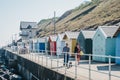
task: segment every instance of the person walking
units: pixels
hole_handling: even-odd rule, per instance
[[[78,65],[79,65],[80,57],[81,57],[80,52],[81,51],[80,47],[78,43],[76,43],[76,45],[74,49],[74,53],[76,53],[77,57],[77,59],[76,60]]]
[[[66,43],[66,45],[63,49],[64,58],[64,62],[63,65],[68,67],[69,55],[70,48],[68,47],[68,43]]]

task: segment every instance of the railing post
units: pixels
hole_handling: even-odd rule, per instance
[[[31,54],[32,58],[32,62],[33,60],[33,53]]]
[[[38,56],[38,65],[39,63],[39,54]]]
[[[33,62],[34,60],[34,54],[32,55],[33,57]]]
[[[30,54],[28,54],[28,58],[30,61]]]
[[[52,57],[53,59],[52,53],[53,55],[52,51],[50,51],[51,55],[51,69],[52,67]]]
[[[111,80],[111,55],[109,55],[109,80]]]
[[[48,54],[47,50],[45,51],[46,55],[46,68],[47,66],[47,62],[48,64],[47,60],[48,62],[47,57],[47,52]]]
[[[35,56],[35,63],[36,61],[37,57],[36,59],[37,53]]]
[[[32,60],[32,54],[30,54],[30,60]]]
[[[43,50],[42,52],[42,66],[43,64]]]
[[[75,80],[77,80],[77,53],[75,53]]]
[[[91,54],[89,54],[89,80],[91,80]]]
[[[68,53],[64,52],[65,58],[65,63],[64,61],[65,69],[65,77],[66,77],[67,65],[67,54]]]
[[[58,72],[59,64],[59,53],[57,56],[57,70]],[[56,51],[56,53],[57,53],[57,52]]]

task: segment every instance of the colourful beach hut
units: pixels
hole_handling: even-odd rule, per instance
[[[68,43],[68,47],[70,48],[70,56],[73,56],[74,54],[74,49],[76,45],[78,34],[79,36],[79,32],[71,32],[69,31],[64,33],[66,34],[63,36],[63,41],[64,39],[65,43]]]
[[[56,43],[57,35],[50,35],[49,38],[50,52],[51,54],[56,55]]]
[[[33,52],[38,52],[38,46],[37,39],[33,39]]]
[[[41,37],[43,38],[38,38],[38,42],[37,40],[38,44],[38,48],[39,52],[45,52],[45,47],[46,41],[45,37]]]
[[[50,46],[49,37],[46,36],[45,38],[46,40],[45,49],[47,54],[50,54],[49,50],[50,52]]]
[[[117,26],[99,26],[101,27],[97,27],[99,28],[97,29],[95,34],[93,38],[93,55],[100,55],[107,56],[112,55],[110,56],[115,56],[115,49],[116,45],[115,47],[116,42],[116,38],[114,38],[114,34],[115,34],[119,27]],[[108,62],[108,58],[101,57],[99,56],[100,57],[93,56],[93,60],[98,61],[104,62]],[[112,59],[112,62],[116,61],[114,60],[116,59]]]
[[[120,57],[120,26],[115,35],[116,39],[116,57]],[[115,64],[120,64],[120,59],[116,58],[115,62],[117,63]]]
[[[31,38],[29,41],[29,51],[31,52],[33,49],[33,40]]]
[[[95,33],[95,30],[81,30],[77,39],[77,41],[79,44],[81,49],[84,53],[85,54],[92,54],[92,39]],[[88,59],[88,56],[84,56],[84,59]]]
[[[62,51],[64,46],[65,46],[65,41],[63,41],[63,38],[65,34],[63,32],[62,34],[58,34],[57,37],[56,41],[57,47],[57,55],[62,55]]]

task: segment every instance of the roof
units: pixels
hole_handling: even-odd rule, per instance
[[[17,42],[22,42],[22,41],[21,37],[18,41],[17,39]]]
[[[63,38],[65,34],[66,33],[61,33],[63,34],[58,34],[57,38],[58,36],[60,40],[63,40]]]
[[[106,37],[114,37],[114,36],[116,32],[119,28],[119,26],[100,26],[99,29],[100,29],[105,33]]]
[[[32,39],[33,43],[37,43],[37,38],[34,38]]]
[[[35,22],[29,22],[21,21],[20,24],[20,29],[26,29],[33,28],[37,28],[37,23]]]
[[[56,41],[57,37],[57,35],[50,35],[49,37],[51,41]]]
[[[92,39],[96,31],[92,30],[81,30],[82,33],[85,39],[90,38]]]
[[[40,37],[42,38],[38,38],[38,42],[45,42],[46,40],[46,38],[44,37]]]
[[[76,39],[78,36],[80,32],[73,32],[67,31],[69,32],[65,32],[65,36],[66,34],[68,38],[71,39]]]

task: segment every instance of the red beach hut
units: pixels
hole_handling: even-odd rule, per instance
[[[49,37],[50,49],[50,53],[54,55],[56,55],[56,42],[57,36],[56,35],[52,35],[50,36]]]

